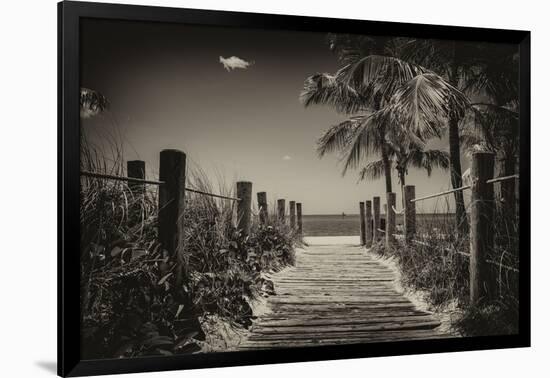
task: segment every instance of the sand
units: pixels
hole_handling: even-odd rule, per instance
[[[360,236],[313,236],[311,237],[304,237],[304,241],[309,245],[360,245]]]

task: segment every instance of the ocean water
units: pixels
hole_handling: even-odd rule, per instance
[[[360,231],[360,218],[358,214],[353,214],[344,216],[340,215],[303,215],[302,219],[303,223],[303,230],[304,236],[350,236],[359,235]],[[425,228],[428,232],[436,227],[442,227],[444,223],[453,222],[454,214],[417,214],[417,229]],[[398,230],[403,223],[403,218],[401,214],[396,217],[396,223]],[[381,218],[385,220],[385,215],[381,213]]]

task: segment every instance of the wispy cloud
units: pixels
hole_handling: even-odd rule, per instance
[[[291,160],[292,158],[292,157],[288,155],[284,155],[286,156],[283,156],[282,160],[287,161]]]
[[[231,71],[235,69],[248,69],[252,64],[253,66],[254,62],[249,62],[238,57],[234,56],[228,57],[230,58],[225,58],[222,56],[219,57],[219,62],[223,64],[224,68],[228,71]]]

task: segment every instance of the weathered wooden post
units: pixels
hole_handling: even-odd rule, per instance
[[[278,218],[281,223],[285,223],[285,199],[278,199],[277,202],[277,210]]]
[[[386,247],[388,248],[392,246],[394,242],[394,236],[396,224],[396,217],[395,213],[393,209],[396,203],[396,193],[392,192],[387,192],[386,221],[386,226],[385,230],[386,236]]]
[[[240,200],[238,201],[237,208],[237,229],[241,231],[242,234],[246,236],[250,234],[251,218],[252,194],[252,182],[241,181],[237,183],[237,196]]]
[[[268,217],[268,211],[267,196],[266,192],[258,192],[257,194],[257,198],[259,211],[259,215],[260,223],[262,224],[266,224]]]
[[[290,201],[289,204],[290,221],[290,225],[293,230],[295,229],[296,225],[296,202],[294,201]]]
[[[365,225],[365,203],[363,202],[359,202],[360,216],[360,241],[361,245],[365,245],[366,244]]]
[[[380,197],[376,196],[373,199],[373,240],[374,242],[378,242],[381,238],[380,227],[381,229],[380,214]]]
[[[415,197],[415,186],[411,185],[404,185],[404,200],[405,204],[404,213],[404,227],[405,241],[408,245],[411,243],[415,235],[416,231],[416,207],[415,202],[411,202]]]
[[[135,178],[143,180],[145,179],[145,162],[140,160],[134,160],[132,161],[127,161],[127,176],[131,178]],[[145,184],[143,183],[129,182],[128,185],[132,193],[140,195],[144,194],[145,190]]]
[[[372,208],[372,203],[370,200],[366,200],[368,201],[365,201],[365,215],[366,233],[365,231],[366,242],[365,244],[367,248],[371,247],[372,246],[373,238],[373,229]]]
[[[297,220],[298,232],[301,236],[302,232],[302,204],[300,203],[296,203]]]
[[[185,187],[186,179],[186,155],[182,151],[171,149],[160,151],[159,179],[164,182],[159,188],[158,237],[164,251],[162,256],[176,263],[176,280],[179,288],[185,271],[183,255],[184,227]]]
[[[493,177],[494,169],[494,154],[486,152],[477,152],[472,155],[471,176],[472,183],[470,239],[470,303],[474,304],[478,302],[481,297],[493,295],[493,289],[496,283],[491,279],[489,268],[486,262],[487,255],[494,247],[494,190],[493,184],[486,181]]]

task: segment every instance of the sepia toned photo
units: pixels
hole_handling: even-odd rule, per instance
[[[520,324],[520,212],[520,57],[519,44],[374,34],[327,32],[86,18],[81,21],[79,54],[80,122],[80,208],[80,344],[82,360],[131,358],[433,340],[453,340],[477,336],[518,335]]]

